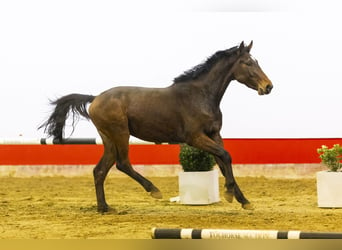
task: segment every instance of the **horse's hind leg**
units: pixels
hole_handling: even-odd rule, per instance
[[[158,188],[150,181],[144,177],[134,170],[129,160],[128,156],[129,138],[129,133],[127,138],[123,137],[122,137],[118,140],[115,141],[116,148],[118,156],[117,159],[117,163],[116,165],[117,169],[125,173],[132,178],[142,185],[144,189],[148,192],[150,192],[150,194],[153,198],[160,199],[162,198],[162,194]]]
[[[156,199],[162,199],[162,194],[160,190],[151,182],[147,179],[134,170],[130,163],[128,159],[125,159],[117,163],[117,169],[125,173],[132,178],[142,185],[145,190],[150,193],[151,196]]]
[[[109,207],[107,203],[106,202],[104,188],[104,182],[107,175],[109,171],[115,162],[115,151],[112,145],[112,144],[107,141],[106,140],[104,136],[102,136],[103,141],[104,145],[104,153],[101,159],[94,169],[93,171],[94,179],[96,194],[98,210],[98,212],[104,213],[109,211]]]

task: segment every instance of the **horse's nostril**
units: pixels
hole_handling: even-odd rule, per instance
[[[273,85],[270,84],[266,86],[266,92],[269,93],[270,93],[273,88]]]

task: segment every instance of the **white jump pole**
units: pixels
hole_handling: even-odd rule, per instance
[[[313,232],[291,231],[265,230],[249,230],[217,229],[174,229],[156,228],[152,228],[152,238],[155,239],[342,239],[342,233]]]
[[[58,145],[62,144],[69,145],[75,145],[88,144],[90,145],[94,144],[99,145],[103,144],[101,138],[63,138],[62,141],[58,140],[59,139],[47,138],[26,138],[16,137],[14,138],[0,138],[0,145]],[[130,144],[155,144],[150,142],[144,141],[131,141]]]

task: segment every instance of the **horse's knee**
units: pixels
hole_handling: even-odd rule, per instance
[[[128,168],[127,165],[122,164],[121,162],[117,162],[116,167],[119,171],[126,173],[128,172]]]
[[[131,175],[135,172],[132,167],[129,161],[118,161],[116,164],[116,168],[120,171],[129,175]]]
[[[224,163],[225,162],[227,164],[231,164],[232,162],[232,158],[229,152],[225,150],[224,149],[221,155],[221,157]]]

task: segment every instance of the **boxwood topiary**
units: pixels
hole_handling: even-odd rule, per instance
[[[180,163],[182,167],[185,172],[204,171],[211,171],[216,163],[214,157],[209,153],[199,149],[193,147],[186,144],[182,144],[180,149],[179,160],[180,158]]]

